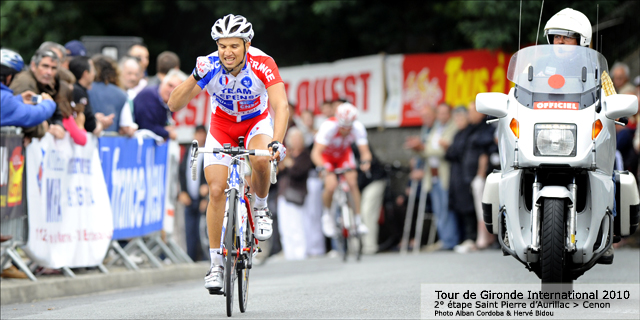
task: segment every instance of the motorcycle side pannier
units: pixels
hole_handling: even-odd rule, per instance
[[[636,182],[634,176],[627,171],[615,171],[616,195],[616,208],[617,214],[614,221],[614,234],[624,237],[628,236],[634,233],[638,227],[640,216],[640,199]]]
[[[482,202],[483,218],[488,231],[494,234],[498,234],[498,217],[500,208],[499,207],[499,185],[502,173],[499,171],[495,171],[487,176],[483,193]]]

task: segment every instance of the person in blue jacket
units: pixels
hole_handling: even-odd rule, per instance
[[[31,102],[33,98],[38,99],[36,94],[31,91],[26,91],[19,95],[15,96],[9,86],[15,75],[22,70],[24,66],[24,62],[21,56],[17,53],[11,50],[2,48],[0,51],[0,59],[1,63],[0,74],[0,112],[0,126],[7,126],[30,127],[40,124],[52,116],[56,108],[56,104],[48,93],[41,93],[42,101],[38,103]]]

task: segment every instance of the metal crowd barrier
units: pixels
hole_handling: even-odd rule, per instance
[[[108,267],[112,266],[121,260],[124,265],[130,270],[139,271],[138,265],[131,256],[135,254],[141,254],[145,256],[152,267],[159,268],[163,268],[160,257],[164,256],[173,263],[194,263],[183,249],[173,240],[172,231],[165,232],[164,241],[161,232],[157,231],[141,237],[136,237],[128,240],[128,243],[123,248],[117,240],[112,240],[106,256],[112,255],[107,264]],[[170,190],[170,186],[177,184],[179,160],[179,154],[177,159],[169,154],[167,164],[167,177],[166,196],[169,198],[165,205],[172,201],[175,208],[177,193],[175,190]],[[104,136],[117,137],[122,136],[113,133],[109,133]],[[170,141],[169,144],[177,144],[172,147],[179,148],[176,141]]]
[[[38,281],[20,255],[16,249],[21,246],[25,245],[28,239],[28,218],[26,209],[25,166],[24,156],[25,152],[22,146],[22,140],[23,136],[20,128],[16,127],[0,127],[0,194],[1,198],[0,209],[0,233],[5,236],[8,235],[12,237],[11,239],[2,243],[1,248],[0,257],[3,268],[10,260],[33,281]],[[15,195],[13,197],[19,197],[19,201],[11,205],[10,192],[10,188],[15,188],[19,183],[21,190],[19,196]],[[11,164],[15,156],[22,156],[22,163]],[[18,173],[22,173],[17,179],[14,175]],[[19,152],[19,154],[14,154],[14,151]]]

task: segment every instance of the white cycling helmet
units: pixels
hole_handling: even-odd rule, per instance
[[[577,38],[579,45],[587,47],[590,45],[592,34],[592,28],[588,18],[581,12],[569,8],[565,8],[551,17],[544,27],[544,34],[550,44],[553,44],[553,35],[560,35]]]
[[[353,123],[357,117],[357,108],[350,103],[347,102],[340,104],[337,108],[335,116],[337,120],[340,127],[351,127]]]
[[[214,41],[217,41],[221,38],[242,38],[246,42],[251,41],[254,35],[252,24],[248,22],[246,18],[240,15],[229,14],[217,20],[212,27],[211,35]]]

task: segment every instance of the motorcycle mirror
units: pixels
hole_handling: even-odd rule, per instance
[[[606,117],[613,120],[623,117],[631,116],[637,113],[638,109],[638,100],[637,96],[633,95],[619,94],[615,94],[604,97],[604,104],[603,102]]]
[[[476,99],[476,107],[478,112],[491,116],[499,118],[505,117],[507,114],[507,105],[508,97],[506,94],[498,92],[489,92],[485,93],[481,93],[477,94]]]

